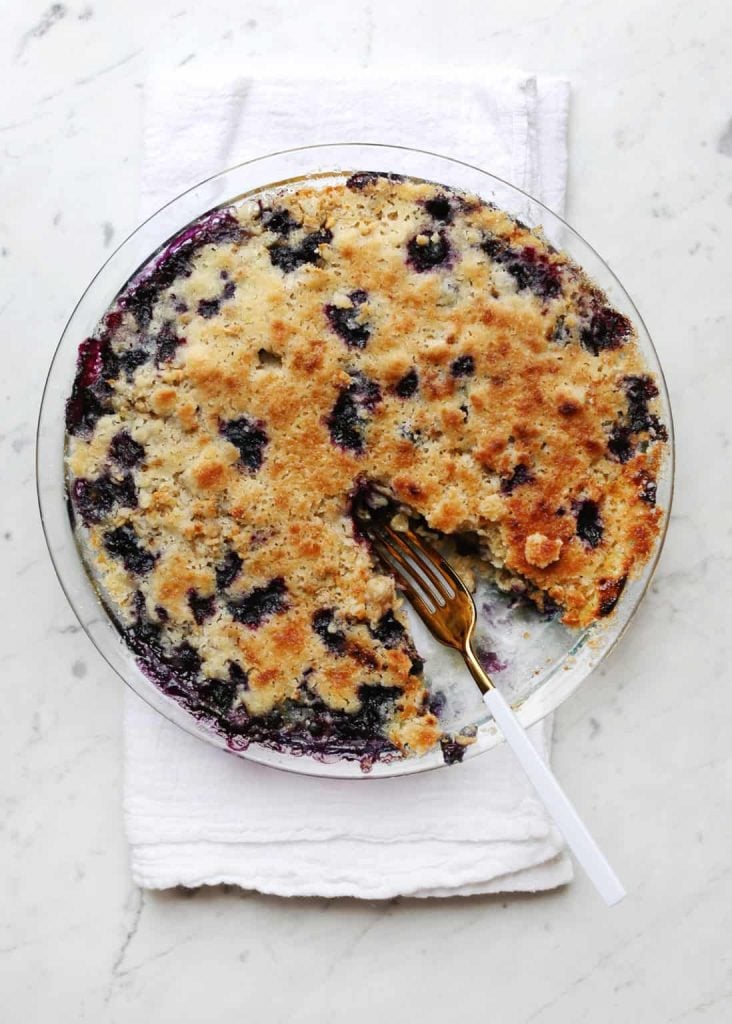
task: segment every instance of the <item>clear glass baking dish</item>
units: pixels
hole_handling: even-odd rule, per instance
[[[44,532],[58,579],[82,627],[110,666],[143,699],[172,722],[203,740],[228,750],[225,738],[200,722],[162,692],[143,674],[107,613],[84,566],[67,511],[64,474],[65,402],[73,382],[78,345],[91,332],[123,286],[167,240],[212,208],[228,204],[268,186],[293,183],[303,178],[363,170],[397,173],[436,182],[477,195],[500,206],[532,227],[540,226],[551,243],[567,252],[608,295],[610,302],[633,321],[647,366],[655,374],[660,392],[661,418],[670,430],[663,470],[658,480],[657,501],[666,514],[656,548],[641,574],[629,581],[612,616],[583,631],[571,630],[524,608],[515,607],[493,590],[478,591],[479,637],[495,655],[495,681],[528,727],[558,707],[592,672],[623,634],[647,589],[660,554],[669,518],[673,487],[674,447],[671,411],[661,366],[643,320],[624,288],[602,258],[566,222],[523,191],[481,169],[444,156],[401,147],[354,143],[308,147],[280,152],[246,162],[206,180],[168,203],[130,235],[99,270],[74,309],[54,354],[42,398],[37,437],[37,489]],[[429,682],[446,692],[452,728],[475,725],[477,741],[467,748],[466,758],[473,758],[502,740],[459,656],[435,643],[415,616],[410,616],[417,646],[426,658],[425,673]],[[234,751],[237,756],[296,773],[341,778],[370,778],[410,774],[444,766],[440,749],[423,756],[377,763],[365,774],[358,762],[339,759],[326,761],[251,744],[247,749]]]

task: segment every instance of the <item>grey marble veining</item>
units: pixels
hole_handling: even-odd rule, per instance
[[[0,663],[4,704],[0,722],[0,854],[5,898],[0,923],[0,997],[7,1022],[223,1022],[236,1013],[289,1024],[400,1017],[427,1021],[488,1016],[502,1024],[610,1024],[631,1019],[647,1024],[719,1024],[732,1018],[732,760],[729,753],[732,716],[732,519],[732,358],[730,354],[732,185],[731,9],[724,3],[528,0],[506,5],[421,3],[295,4],[159,1],[56,3],[7,0],[0,37],[0,320],[4,360],[0,383],[0,558]],[[678,438],[677,496],[667,547],[648,598],[620,647],[557,716],[556,770],[614,859],[630,893],[624,904],[607,913],[581,876],[568,890],[533,898],[492,897],[426,902],[285,901],[221,888],[203,892],[141,893],[130,884],[121,824],[120,686],[77,627],[52,573],[35,510],[33,450],[36,411],[50,354],[77,297],[110,250],[134,227],[141,139],[141,83],[154,59],[183,64],[218,55],[230,59],[355,65],[428,62],[506,64],[568,75],[573,81],[569,219],[607,258],[640,306],[669,378]]]

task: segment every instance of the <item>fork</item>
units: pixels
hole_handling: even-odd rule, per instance
[[[484,670],[475,654],[472,641],[476,620],[476,610],[472,597],[461,579],[445,559],[410,529],[395,530],[384,515],[370,515],[366,509],[360,523],[371,540],[377,553],[394,574],[398,583],[429,630],[442,643],[459,651],[483,695],[484,701],[535,789],[575,856],[609,907],[623,899],[625,892],[622,884],[547,765],[532,744],[514,712]]]

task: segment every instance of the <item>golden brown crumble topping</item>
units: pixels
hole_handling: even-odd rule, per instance
[[[500,210],[437,185],[363,173],[323,187],[316,182],[270,192],[208,215],[173,241],[121,294],[93,337],[81,345],[77,378],[68,405],[68,474],[71,499],[103,596],[117,611],[126,639],[157,684],[198,714],[215,719],[234,743],[255,740],[309,751],[366,757],[425,752],[441,738],[393,580],[379,569],[351,519],[351,499],[357,487],[374,486],[434,532],[472,538],[472,549],[457,556],[463,571],[489,567],[499,587],[523,590],[540,607],[559,607],[566,625],[584,627],[612,610],[627,579],[649,557],[660,525],[654,490],[666,434],[654,411],[657,392],[637,349],[632,326],[568,257]]]

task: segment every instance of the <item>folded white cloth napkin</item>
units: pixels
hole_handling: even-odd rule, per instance
[[[126,760],[125,813],[135,882],[149,888],[229,883],[276,894],[362,897],[427,896],[547,889],[570,881],[573,869],[560,837],[509,750],[502,746],[461,766],[399,779],[336,781],[294,776],[252,764],[205,744],[173,726],[129,692],[125,714]],[[145,151],[142,194],[146,213],[218,170],[257,155],[312,142],[375,141],[426,148],[476,164],[516,184],[562,211],[566,171],[567,83],[510,72],[454,71],[380,73],[375,70],[325,77],[304,69],[284,75],[258,71],[247,76],[229,68],[185,68],[153,75],[146,88]],[[552,725],[548,720],[532,728],[532,738],[548,757]]]

